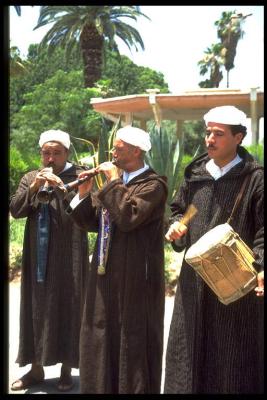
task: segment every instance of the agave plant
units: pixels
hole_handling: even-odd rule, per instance
[[[114,137],[117,131],[120,126],[121,120],[119,118],[110,131],[106,124],[103,118],[102,124],[102,128],[100,132],[97,150],[92,142],[86,139],[71,136],[73,139],[81,141],[87,144],[89,148],[89,156],[79,159],[73,143],[72,144],[73,149],[76,160],[79,165],[85,165],[90,168],[96,168],[100,164],[106,161],[112,161],[112,152]],[[95,181],[98,188],[100,188],[103,186],[104,182],[103,178],[101,174],[95,176]]]
[[[168,190],[167,207],[166,212],[168,216],[169,212],[169,206],[178,188],[179,180],[180,178],[179,173],[179,169],[182,161],[183,155],[183,139],[175,140],[172,136],[168,134],[167,130],[161,128],[163,127],[157,127],[156,125],[150,130],[151,145],[151,149],[146,155],[146,159],[149,164],[158,174],[166,176],[168,180]]]

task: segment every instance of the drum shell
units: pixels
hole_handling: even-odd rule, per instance
[[[195,243],[187,252],[185,256],[186,261],[203,279],[218,297],[223,304],[227,305],[237,300],[245,295],[257,286],[257,272],[252,264],[255,260],[252,251],[230,226],[228,231],[220,242],[212,246],[201,254],[197,254],[198,242]],[[196,253],[192,257],[192,250]],[[208,233],[212,235],[212,230]],[[203,242],[204,235],[201,239]]]

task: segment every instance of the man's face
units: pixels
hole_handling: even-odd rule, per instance
[[[45,167],[51,166],[53,169],[53,173],[57,174],[61,172],[64,168],[67,161],[68,156],[69,152],[61,143],[57,142],[51,142],[53,141],[45,143],[42,147],[41,152],[41,157],[44,168]]]
[[[213,159],[218,166],[222,167],[231,161],[236,155],[237,145],[240,144],[243,136],[242,133],[238,133],[235,135],[233,135],[228,125],[211,122],[209,122],[206,131],[205,141],[209,157]]]
[[[119,139],[115,139],[114,144],[113,151],[112,149],[113,158],[117,166],[122,169],[126,171],[130,171],[133,163],[136,159],[138,153],[139,154],[138,148],[127,143]]]

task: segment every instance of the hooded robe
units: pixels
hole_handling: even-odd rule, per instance
[[[29,190],[30,185],[39,171],[32,171],[23,176],[16,192],[11,198],[10,207],[11,215],[15,218],[27,218],[25,228],[23,250],[21,282],[20,323],[19,346],[18,354],[16,362],[22,367],[33,362],[46,366],[53,365],[59,363],[65,363],[74,368],[78,368],[79,360],[79,337],[81,318],[81,312],[83,301],[85,276],[89,268],[89,261],[87,232],[78,227],[65,212],[65,206],[62,201],[55,197],[50,202],[48,206],[50,219],[48,255],[44,282],[37,282],[36,272],[37,246],[36,242],[37,232],[37,221],[40,205],[35,193],[31,198]],[[84,170],[79,167],[73,166],[58,175],[65,184],[74,181],[79,173]],[[72,198],[76,192],[72,192],[67,195]]]
[[[148,169],[125,184],[119,179],[113,180],[101,189],[94,198],[88,196],[71,213],[77,223],[91,231],[97,231],[99,227],[99,205],[104,206],[109,212],[111,223],[110,241],[105,275],[97,275],[98,257],[98,241],[96,245],[86,287],[86,297],[82,322],[80,346],[80,371],[81,393],[96,394],[121,394],[160,393],[163,345],[165,289],[164,278],[164,214],[167,195],[167,187],[165,179],[157,175],[152,169]]]
[[[177,287],[173,313],[167,346],[165,384],[164,393],[223,394],[232,394],[263,393],[263,299],[256,296],[254,290],[238,300],[228,305],[221,303],[209,287],[189,264],[183,261]],[[263,238],[264,234],[263,215],[263,169],[244,148],[240,146],[238,153],[243,160],[216,181],[204,167],[209,160],[208,154],[204,154],[188,165],[185,171],[185,179],[171,206],[172,213],[171,222],[180,219],[189,204],[193,203],[198,212],[189,224],[187,233],[180,242],[173,242],[173,246],[176,251],[186,250],[208,231],[218,225],[226,223],[232,211],[236,199],[246,175],[250,173],[250,178],[238,208],[233,217],[231,225],[243,240],[253,251],[256,260],[254,266],[259,273],[263,268]]]

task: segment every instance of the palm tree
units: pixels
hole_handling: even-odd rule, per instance
[[[21,16],[21,6],[14,6],[15,9],[18,16]]]
[[[236,54],[237,45],[239,40],[243,37],[244,33],[242,29],[242,24],[246,18],[253,14],[249,14],[244,17],[242,13],[236,14],[236,11],[232,11],[228,12],[223,12],[220,20],[215,21],[215,26],[217,26],[217,33],[218,37],[221,41],[222,47],[221,51],[221,55],[224,61],[224,65],[227,72],[227,89],[229,86],[229,71],[234,68],[234,61]]]
[[[21,16],[21,7],[19,6],[14,6],[14,7],[16,11],[18,16]]]
[[[214,88],[214,87],[218,88],[220,83],[223,78],[223,75],[221,71],[221,67],[223,64],[220,54],[221,50],[221,44],[212,44],[211,47],[206,49],[204,53],[204,57],[197,63],[200,67],[200,75],[205,75],[210,70],[210,78],[200,82],[199,86],[203,88]]]
[[[42,6],[37,25],[34,29],[36,29],[50,23],[54,22],[54,24],[44,37],[40,44],[40,49],[44,47],[48,46],[48,52],[52,51],[59,45],[63,47],[66,51],[66,56],[69,57],[70,53],[76,51],[80,51],[83,58],[85,87],[93,87],[96,81],[100,79],[103,65],[106,46],[112,50],[119,54],[118,46],[115,41],[115,37],[119,38],[127,45],[130,50],[133,45],[137,51],[139,45],[144,51],[144,44],[138,31],[133,27],[121,19],[131,19],[136,21],[138,16],[143,16],[150,19],[143,14],[138,6]]]

